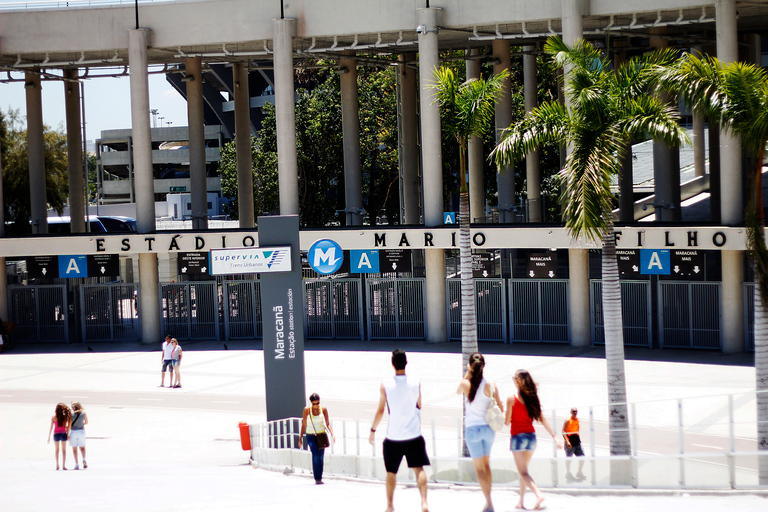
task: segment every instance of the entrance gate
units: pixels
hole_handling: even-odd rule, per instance
[[[506,293],[505,280],[498,278],[474,279],[475,304],[478,340],[507,342],[506,299]],[[448,284],[448,307],[449,339],[454,340],[460,340],[462,324],[461,319],[461,283],[459,279],[449,279]]]
[[[552,279],[526,279],[524,280],[510,280],[509,293],[510,316],[512,325],[512,341],[569,343],[568,331],[569,309],[569,287],[568,280]]]
[[[36,285],[8,286],[10,319],[14,324],[14,339],[26,341],[59,342],[69,343],[69,329],[66,285]]]
[[[363,323],[363,306],[361,284],[360,279],[310,279],[304,281],[304,285],[306,301],[306,338],[360,339],[364,338]]]
[[[620,281],[621,292],[624,346],[641,346],[652,347],[652,331],[651,290],[650,281]],[[605,344],[605,339],[602,300],[602,280],[592,280],[590,290],[592,339],[592,344]]]
[[[366,279],[367,317],[369,339],[425,339],[425,279],[421,278],[401,279],[379,278]]]
[[[260,297],[260,280],[243,280],[241,281],[224,281],[223,288],[225,333],[226,339],[250,339],[262,337],[262,315]]]
[[[219,334],[219,300],[216,282],[186,282],[182,283],[161,283],[160,298],[162,313],[163,333],[181,340],[219,340]]]
[[[682,282],[660,281],[658,291],[661,329],[660,344],[662,348],[703,348],[716,349],[721,348],[721,329],[720,290],[721,282]]]
[[[80,296],[80,308],[82,323],[82,336],[84,342],[95,341],[134,341],[140,339],[140,327],[138,311],[138,293],[136,284],[99,284],[95,285],[82,285]]]

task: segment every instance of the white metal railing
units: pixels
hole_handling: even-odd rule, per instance
[[[5,11],[19,11],[35,9],[49,9],[47,10],[78,8],[103,7],[135,5],[136,0],[78,0],[58,1],[44,0],[36,1],[32,0],[24,2],[15,2],[0,4],[0,10]],[[138,4],[155,3],[179,3],[179,1],[196,1],[194,0],[138,0]]]
[[[608,446],[607,404],[580,408],[582,444],[586,457],[571,458],[572,473],[566,473],[565,457],[548,435],[539,437],[539,446],[531,467],[539,485],[547,487],[623,487],[646,488],[745,489],[767,488],[759,485],[758,470],[760,459],[768,457],[768,451],[757,451],[755,392],[749,393],[629,403],[632,450],[629,456],[610,456]],[[340,419],[331,422],[338,441],[326,450],[325,473],[379,479],[386,477],[380,448],[383,434],[379,435],[374,446],[368,443],[370,420]],[[460,456],[463,446],[461,417],[432,419],[423,423],[422,431],[431,460],[427,473],[431,482],[466,483],[477,482],[471,459]],[[300,423],[299,417],[250,425],[252,463],[267,468],[311,471],[311,457],[308,451],[295,449]],[[499,432],[490,455],[495,484],[517,485],[517,473],[509,447],[509,433]],[[551,411],[549,419],[557,431],[569,414],[567,410]],[[403,465],[399,479],[412,479],[412,473]],[[583,462],[583,478],[574,476]]]

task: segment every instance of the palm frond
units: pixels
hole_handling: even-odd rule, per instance
[[[503,132],[500,142],[491,153],[490,158],[494,160],[499,170],[512,165],[514,161],[522,159],[526,154],[536,149],[546,142],[553,141],[559,143],[565,143],[568,138],[570,122],[569,114],[563,105],[556,101],[545,102],[533,109],[519,122],[511,126]]]

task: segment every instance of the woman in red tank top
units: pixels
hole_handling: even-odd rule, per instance
[[[510,447],[520,478],[520,497],[516,509],[524,509],[524,496],[527,488],[531,489],[536,496],[537,500],[534,510],[543,509],[544,497],[529,473],[528,467],[536,446],[536,436],[532,421],[537,420],[554,439],[558,447],[562,449],[562,442],[556,435],[550,424],[542,413],[535,382],[526,370],[518,370],[515,375],[515,383],[518,394],[507,399],[506,416],[506,424],[510,425]]]
[[[52,416],[48,438],[48,444],[51,440],[51,434],[53,434],[55,448],[56,470],[60,470],[59,461],[59,454],[61,451],[62,457],[62,464],[63,470],[67,470],[66,465],[66,444],[71,426],[71,412],[69,408],[66,404],[60,403],[56,406],[54,415]]]

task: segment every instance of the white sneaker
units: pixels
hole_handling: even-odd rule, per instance
[[[76,464],[74,468],[74,470],[78,470],[80,469],[78,464]]]

